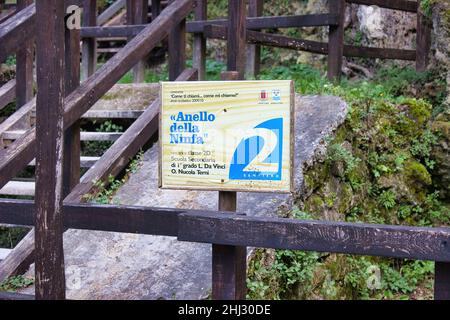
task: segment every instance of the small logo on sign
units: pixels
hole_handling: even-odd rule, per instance
[[[261,90],[260,95],[260,100],[267,100],[268,98],[268,92],[265,90]]]
[[[281,93],[280,89],[273,89],[272,92],[272,100],[276,102],[280,102],[281,100]]]

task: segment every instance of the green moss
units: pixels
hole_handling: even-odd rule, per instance
[[[431,176],[424,165],[423,165],[417,161],[412,160],[408,160],[410,161],[407,161],[404,167],[404,173],[407,178],[409,178],[412,183],[410,187],[417,188],[416,182],[421,183],[425,185],[431,185],[432,181]]]
[[[318,195],[313,195],[306,200],[304,204],[304,210],[309,213],[316,213],[322,211],[324,207],[324,202],[322,198]]]

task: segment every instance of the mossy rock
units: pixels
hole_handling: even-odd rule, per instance
[[[432,126],[433,132],[437,133],[438,139],[437,144],[433,147],[432,152],[432,158],[436,163],[432,172],[433,183],[439,191],[441,198],[449,201],[450,195],[450,121],[435,121]]]
[[[423,165],[417,161],[412,160],[408,160],[410,161],[407,161],[404,167],[404,173],[406,177],[410,179],[411,182],[416,183],[420,183],[426,185],[431,185],[432,181],[431,176],[424,165]]]
[[[429,103],[423,100],[411,99],[405,99],[397,108],[399,112],[397,116],[396,122],[393,128],[402,134],[414,137],[418,136],[421,132],[424,125],[431,119],[431,115],[432,107]]]

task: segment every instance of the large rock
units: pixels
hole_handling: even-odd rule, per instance
[[[211,282],[211,245],[194,243],[180,242],[171,237],[155,236],[74,230],[69,230],[64,237],[66,270],[68,286],[68,298],[73,299],[199,299],[206,298],[210,292]],[[325,140],[345,119],[347,112],[347,106],[340,98],[329,96],[296,96],[295,173],[296,193],[300,192],[303,181],[302,167],[307,163],[311,164],[318,154],[325,152]],[[142,166],[117,193],[113,203],[133,205],[213,210],[217,209],[217,192],[168,190],[158,189],[157,173],[158,167],[158,148],[155,144],[151,149],[146,152]],[[263,216],[276,215],[280,211],[290,210],[295,195],[260,193],[238,193],[238,211],[252,215]]]

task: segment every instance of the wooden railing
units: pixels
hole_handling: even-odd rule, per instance
[[[230,0],[228,20],[206,21],[206,0],[174,0],[149,24],[107,28],[87,25],[80,30],[63,31],[64,6],[57,2],[43,1],[27,7],[5,23],[6,29],[0,29],[0,42],[9,44],[0,49],[2,59],[20,50],[21,43],[36,39],[38,99],[27,102],[19,111],[37,107],[37,125],[0,152],[0,188],[36,156],[37,183],[35,201],[0,199],[0,223],[35,227],[37,231],[29,233],[0,265],[0,278],[13,274],[35,259],[36,265],[36,296],[29,296],[0,293],[0,299],[65,299],[62,235],[67,228],[171,236],[181,241],[209,243],[213,245],[213,298],[237,299],[245,298],[245,246],[270,248],[343,253],[436,261],[435,270],[435,299],[450,299],[450,228],[429,228],[299,220],[278,218],[257,218],[235,213],[236,193],[229,192],[219,193],[219,211],[200,211],[83,203],[83,196],[92,190],[96,181],[105,181],[110,174],[117,175],[126,165],[128,161],[158,130],[159,99],[155,100],[149,107],[84,176],[80,183],[80,138],[79,118],[127,72],[132,69],[159,43],[168,37],[169,49],[169,75],[171,80],[187,80],[204,79],[205,65],[205,42],[208,37],[227,39],[227,72],[222,75],[223,80],[243,79],[245,71],[246,43],[254,44],[253,69],[258,70],[258,45],[268,45],[328,54],[328,76],[333,80],[339,76],[343,55],[379,57],[414,60],[417,53],[406,50],[350,47],[343,44],[343,0],[330,1],[330,13],[326,14],[288,17],[246,17],[245,0]],[[264,28],[314,26],[319,25],[330,26],[330,42],[325,44],[259,32]],[[95,72],[95,41],[86,40],[115,35],[130,37],[128,44]],[[361,4],[374,3],[387,8],[417,12],[417,3],[403,0],[389,1],[374,0],[370,1],[350,1]],[[187,32],[194,33],[194,69],[185,69],[185,41]],[[85,81],[80,85],[80,36],[85,39],[83,60],[88,59]],[[249,0],[254,16],[262,13],[257,1]],[[95,0],[84,0],[84,8],[95,8]],[[193,10],[196,21],[186,23],[186,18]],[[20,32],[31,27],[37,31],[23,36]],[[34,24],[32,20],[46,21],[45,25]],[[13,34],[21,38],[20,43],[13,39]]]

